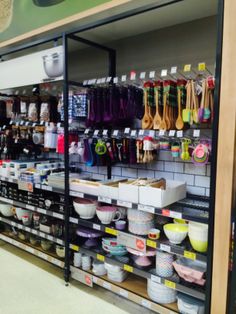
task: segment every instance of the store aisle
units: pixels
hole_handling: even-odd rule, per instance
[[[92,289],[74,281],[69,287],[65,287],[61,275],[61,270],[55,266],[41,260],[26,252],[0,241],[0,314],[94,314],[92,313],[101,314],[113,314],[138,313],[147,314],[151,312],[144,309],[135,304],[117,296],[99,287]]]

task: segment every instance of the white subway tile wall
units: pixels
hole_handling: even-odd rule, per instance
[[[163,151],[158,154],[158,160],[154,162],[149,164],[129,165],[126,164],[124,165],[120,163],[115,165],[112,169],[112,179],[133,178],[141,177],[160,178],[165,178],[165,179],[182,181],[186,182],[187,186],[187,191],[192,194],[200,195],[205,196],[209,196],[210,180],[210,164],[202,166],[195,165],[191,162],[184,162],[179,158],[173,158],[170,152],[163,152]],[[88,174],[92,175],[92,178],[100,180],[106,180],[107,176],[107,167],[94,167],[84,166],[81,162],[80,164],[81,168],[87,172]]]

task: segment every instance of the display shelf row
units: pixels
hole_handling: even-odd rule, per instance
[[[146,247],[154,248],[163,251],[190,259],[205,262],[207,262],[207,256],[188,249],[188,247],[191,247],[187,241],[185,245],[175,245],[171,244],[168,240],[151,240],[144,237],[135,235],[128,232],[117,230],[113,227],[104,225],[96,221],[96,222],[89,220],[82,219],[80,218],[70,217],[70,222],[77,225],[86,227],[90,228],[94,230],[98,230],[111,235],[115,236],[122,235],[122,238],[126,238],[127,242],[136,244],[140,239],[144,242]],[[132,249],[137,249],[136,245],[134,248]]]
[[[45,253],[40,250],[39,249],[27,244],[21,242],[10,237],[3,233],[0,233],[0,239],[17,247],[36,256],[61,268],[64,268],[64,262],[52,256]]]
[[[200,300],[205,300],[205,294],[203,290],[195,287],[193,288],[188,287],[182,284],[180,284],[168,279],[160,277],[154,274],[150,271],[146,271],[135,267],[131,265],[125,264],[112,257],[104,255],[104,254],[100,252],[101,251],[97,252],[94,250],[88,249],[74,244],[70,244],[70,248],[74,251],[83,253],[91,257],[100,261],[105,262],[111,263],[120,267],[126,271],[146,279],[150,279],[154,281],[167,287],[194,297]]]
[[[209,198],[205,197],[196,196],[189,194],[187,198],[179,201],[173,204],[168,206],[168,209],[156,208],[152,206],[142,205],[144,204],[133,203],[106,197],[93,195],[91,194],[74,191],[70,190],[70,196],[77,197],[94,200],[105,203],[129,208],[136,209],[155,214],[172,218],[184,219],[198,222],[207,223],[209,216],[208,212],[209,210]],[[57,193],[64,194],[64,189],[62,188],[49,186],[44,184],[35,184],[34,187],[38,189]],[[9,178],[1,176],[0,180],[17,184],[18,180],[14,178]],[[60,213],[56,218],[63,219],[63,217],[59,217]],[[55,212],[54,215],[58,215]]]
[[[120,283],[114,283],[108,280],[107,276],[98,277],[93,275],[89,272],[84,271],[78,268],[71,266],[71,274],[72,278],[87,285],[91,287],[95,284],[115,293],[118,295],[136,303],[144,307],[157,313],[164,314],[173,314],[178,313],[178,311],[176,303],[163,305],[158,304],[149,299],[146,290],[146,281],[131,274],[128,279],[124,282]]]
[[[56,218],[63,220],[64,220],[64,215],[56,212],[45,209],[27,204],[17,201],[9,199],[2,197],[0,197],[0,201],[1,201],[5,203],[13,205],[13,206],[27,209],[31,211],[37,212],[42,214]]]
[[[9,225],[30,233],[35,235],[53,242],[56,243],[60,245],[65,245],[64,241],[61,239],[55,237],[49,234],[43,232],[18,223],[12,220],[1,217],[0,218],[0,222],[2,222]]]

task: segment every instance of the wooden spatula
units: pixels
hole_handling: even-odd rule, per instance
[[[148,106],[148,96],[149,82],[146,82],[144,85],[144,105],[145,109],[143,118],[142,119],[142,129],[149,129],[152,123],[153,119],[151,115],[150,114]]]
[[[177,92],[178,108],[178,116],[175,124],[176,128],[176,129],[181,130],[183,129],[184,125],[184,123],[182,117],[181,99],[181,92],[180,87],[177,88]]]
[[[155,90],[155,99],[156,111],[153,122],[153,127],[155,130],[159,130],[160,129],[160,125],[162,120],[162,118],[159,111],[159,96],[158,83],[159,82],[155,83],[154,92]]]
[[[187,123],[190,123],[191,114],[190,110],[191,94],[191,84],[189,80],[186,85],[186,107],[187,108],[183,109],[182,114],[183,121]]]
[[[166,116],[166,106],[167,98],[167,94],[164,90],[163,95],[163,115],[160,125],[160,129],[163,130],[167,130],[167,126],[165,118]]]

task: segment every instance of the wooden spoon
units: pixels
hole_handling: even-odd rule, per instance
[[[179,87],[177,90],[178,109],[178,116],[175,124],[176,128],[176,129],[181,130],[183,129],[184,125],[184,123],[182,117],[181,99],[181,91]]]
[[[158,87],[155,87],[155,97],[156,111],[153,122],[153,128],[156,130],[160,129],[161,120],[162,120],[161,116],[159,112],[159,94]]]
[[[170,113],[171,109],[169,104],[167,104],[166,107],[166,117],[165,118],[167,129],[168,131],[170,129],[171,125]]]
[[[149,129],[150,126],[152,122],[152,117],[150,115],[148,107],[148,93],[146,89],[144,91],[144,104],[145,110],[144,115],[142,119],[142,129]]]
[[[160,125],[160,129],[163,130],[167,130],[167,126],[165,118],[166,114],[166,108],[167,96],[165,92],[164,91],[163,100],[163,115]]]

